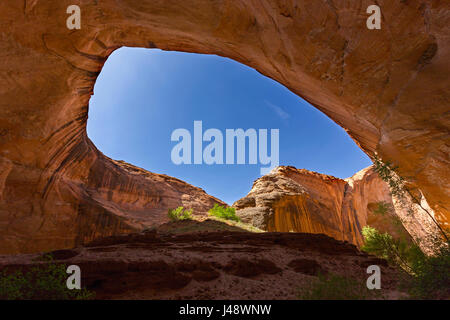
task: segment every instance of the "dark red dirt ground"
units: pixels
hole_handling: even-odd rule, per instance
[[[299,289],[320,273],[334,273],[354,278],[364,283],[369,275],[365,272],[368,265],[378,264],[382,271],[382,290],[386,297],[395,299],[403,295],[395,290],[401,272],[388,266],[385,261],[363,253],[354,246],[320,234],[286,233],[258,233],[223,231],[182,234],[162,234],[154,230],[148,232],[100,239],[86,246],[69,250],[60,250],[52,252],[54,259],[58,262],[68,265],[75,264],[81,267],[82,275],[82,286],[95,291],[97,299],[297,299]],[[0,256],[0,268],[26,268],[40,262],[42,254],[26,254],[28,255]]]

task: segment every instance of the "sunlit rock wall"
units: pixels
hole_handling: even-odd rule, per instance
[[[371,167],[365,169],[357,173],[352,177],[344,180],[330,176],[292,167],[278,167],[269,174],[255,181],[249,195],[235,202],[233,206],[237,209],[237,215],[241,217],[243,221],[268,231],[322,233],[339,240],[344,240],[360,246],[364,243],[361,231],[364,226],[369,225],[383,232],[388,232],[396,238],[403,238],[409,241],[424,239],[431,234],[439,234],[438,228],[423,207],[426,201],[421,206],[408,199],[401,204],[392,196],[388,186]],[[425,249],[429,244],[426,240],[421,244]],[[428,207],[428,212],[434,215],[433,211]]]
[[[203,210],[215,200],[193,187],[160,175],[141,175],[103,156],[88,139],[86,129],[89,101],[97,77],[109,55],[120,46],[142,47],[220,55],[245,64],[274,79],[308,101],[344,128],[362,149],[371,157],[376,153],[385,161],[393,161],[416,194],[421,190],[442,226],[448,225],[450,214],[449,103],[450,99],[450,1],[409,0],[405,1],[378,0],[382,15],[381,30],[369,30],[366,26],[367,8],[374,1],[246,0],[182,0],[128,0],[76,1],[81,10],[81,30],[69,30],[66,26],[68,6],[75,3],[69,0],[3,0],[0,6],[0,253],[25,252],[71,246],[94,236],[127,232],[164,219],[169,206],[189,204]],[[349,218],[361,222],[361,212],[349,214]],[[341,219],[343,228],[347,223],[340,212],[329,219]],[[332,200],[327,199],[327,210],[334,210]],[[356,232],[350,238],[358,239]]]

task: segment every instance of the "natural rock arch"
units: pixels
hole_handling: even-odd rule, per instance
[[[88,104],[96,78],[108,56],[121,45],[221,55],[241,62],[278,81],[328,115],[345,129],[365,152],[394,162],[412,190],[419,187],[437,214],[440,222],[445,224],[450,216],[449,62],[450,24],[449,4],[442,1],[378,1],[383,17],[382,30],[368,30],[366,9],[372,1],[240,0],[186,0],[182,1],[150,0],[80,1],[82,30],[67,30],[66,25],[66,10],[72,1],[8,0],[0,3],[1,31],[0,125],[0,252],[26,252],[75,245],[99,236],[140,229],[150,221],[158,222],[167,207],[182,204],[202,211],[216,201],[201,190],[171,177],[149,173],[133,166],[111,160],[99,152],[86,136]]]

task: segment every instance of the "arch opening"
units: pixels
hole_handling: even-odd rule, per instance
[[[115,51],[107,60],[96,82],[90,102],[87,130],[89,136],[97,147],[109,157],[126,161],[150,171],[173,176],[203,189],[208,193],[230,204],[246,195],[251,188],[253,181],[260,177],[262,164],[257,159],[256,163],[250,163],[250,139],[246,138],[244,164],[239,164],[235,153],[233,164],[227,164],[226,131],[240,129],[269,130],[268,153],[275,150],[270,150],[270,130],[279,129],[279,165],[296,167],[327,174],[343,179],[370,165],[370,160],[343,129],[321,112],[277,82],[264,76],[253,69],[230,59],[209,55],[124,47]],[[203,158],[202,164],[194,164],[194,121],[202,121],[202,132],[212,128],[218,129],[223,135],[222,149],[223,164],[206,164]],[[178,128],[183,128],[191,132],[191,164],[175,164],[170,154],[178,142],[171,141],[171,134]],[[202,154],[209,142],[202,141]]]
[[[83,20],[88,21],[81,30],[67,30],[64,19],[65,3],[37,2],[28,7],[24,15],[23,5],[10,6],[6,10],[11,31],[5,41],[4,67],[7,75],[3,82],[0,142],[2,146],[0,184],[2,231],[1,252],[28,252],[72,246],[102,236],[135,230],[144,215],[144,205],[151,210],[153,220],[169,206],[193,203],[187,193],[194,193],[208,207],[210,199],[185,184],[161,175],[137,176],[140,169],[105,158],[86,136],[87,107],[97,76],[108,56],[120,46],[143,47],[216,54],[239,61],[278,81],[322,111],[348,131],[367,154],[377,153],[385,161],[392,161],[416,194],[423,193],[441,224],[448,226],[449,200],[448,116],[448,43],[445,28],[444,2],[425,9],[400,2],[385,7],[384,18],[396,17],[396,23],[383,30],[368,30],[361,18],[365,13],[357,1],[354,5],[301,1],[294,7],[281,4],[252,6],[239,2],[205,2],[193,4],[189,1],[164,3],[164,10],[159,1],[92,2],[83,4]],[[63,12],[59,19],[47,19],[48,12]],[[134,219],[126,219],[131,211]]]

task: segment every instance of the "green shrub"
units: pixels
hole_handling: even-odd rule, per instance
[[[76,289],[70,290],[67,288],[66,281],[69,276],[66,272],[66,266],[62,264],[55,264],[49,259],[49,263],[47,263],[33,267],[27,272],[16,271],[11,273],[4,271],[0,272],[0,300],[69,300],[92,299],[95,294],[85,289],[77,290]]]
[[[184,207],[181,206],[175,209],[169,209],[168,212],[168,216],[172,221],[187,220],[191,220],[192,218],[192,209],[188,210],[184,210]]]
[[[409,216],[414,216],[414,212],[413,208],[410,203],[408,204],[407,194],[411,199],[411,201],[417,205],[421,206],[420,202],[409,190],[406,186],[405,181],[397,172],[399,168],[388,161],[384,163],[376,154],[373,159],[374,167],[375,172],[378,173],[379,177],[388,184],[392,196],[396,198],[399,202],[401,206],[408,210],[407,211]],[[447,231],[442,228],[441,226],[430,212],[422,207],[422,208],[437,227],[441,231],[442,235],[446,242],[450,242],[449,236]]]
[[[326,276],[320,274],[319,277],[300,289],[299,298],[303,300],[363,300],[376,298],[381,296],[377,290],[369,290],[366,285],[365,281],[358,281],[354,279],[345,277],[335,274],[330,274]]]
[[[362,250],[385,259],[392,265],[396,265],[402,268],[411,275],[402,282],[402,289],[407,290],[412,298],[421,299],[450,298],[450,247],[448,243],[443,245],[441,241],[434,241],[435,249],[435,254],[428,256],[423,253],[418,245],[401,240],[395,240],[387,233],[382,234],[376,229],[369,227],[363,227],[363,234],[365,242]]]
[[[389,162],[384,162],[376,156],[373,162],[375,171],[380,177],[384,181],[389,185],[391,194],[395,197],[402,203],[404,203],[405,192],[406,190],[404,185],[405,183],[402,177],[399,176],[396,172],[398,169],[398,167],[394,166]]]
[[[364,251],[375,255],[388,261],[392,265],[398,265],[408,272],[411,272],[411,266],[409,265],[410,255],[414,254],[417,255],[420,250],[418,246],[409,244],[405,239],[393,239],[393,237],[387,233],[381,234],[377,229],[367,226],[362,229],[362,233],[364,238],[364,244],[360,249]]]
[[[413,276],[412,280],[405,284],[412,298],[423,299],[450,299],[450,245],[448,242],[447,245],[441,246],[436,253],[431,256],[422,255],[420,254],[416,257],[412,255],[411,263],[413,272]]]
[[[240,218],[236,215],[235,208],[229,207],[226,208],[222,206],[220,206],[216,203],[213,208],[208,211],[210,216],[211,215],[222,219],[235,221],[238,222],[240,221]]]

